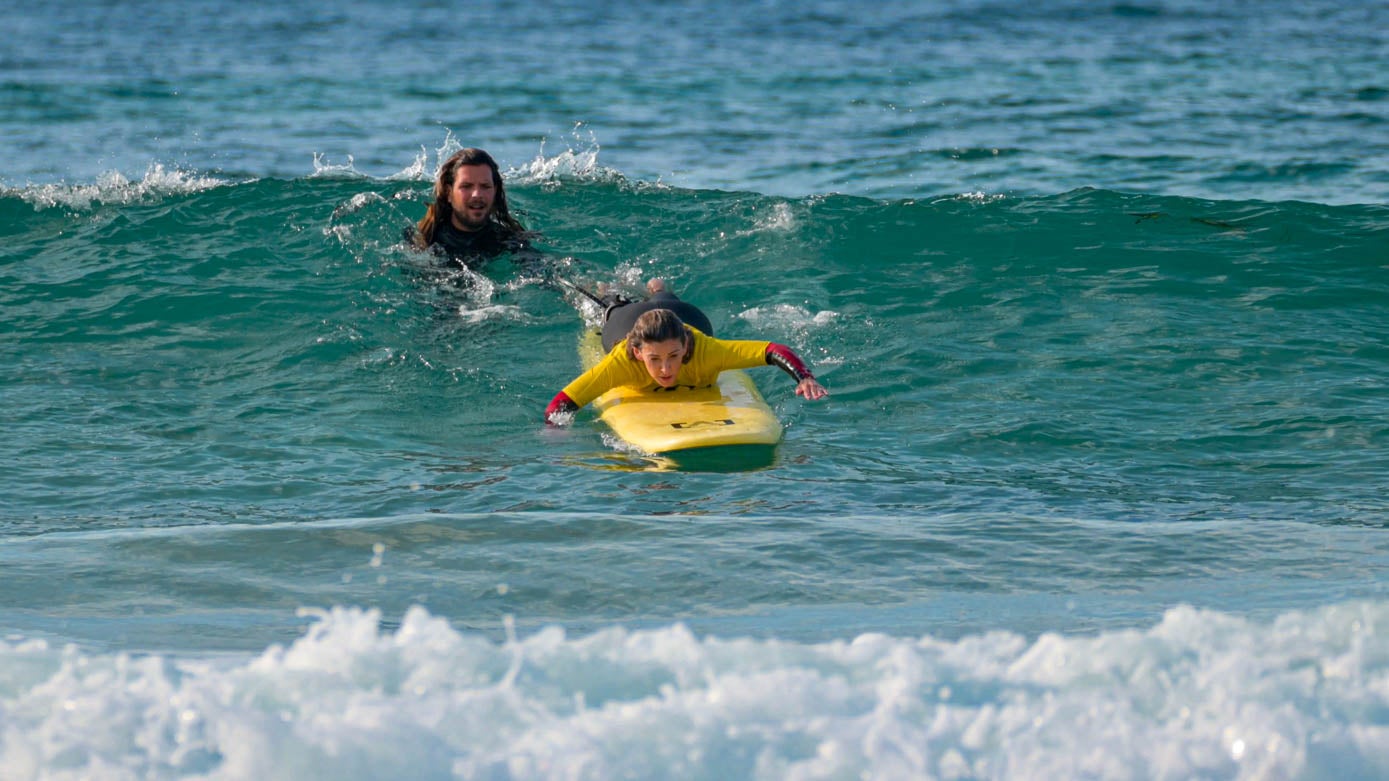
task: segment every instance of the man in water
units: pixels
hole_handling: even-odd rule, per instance
[[[530,247],[525,228],[511,215],[499,167],[493,158],[482,149],[466,148],[452,155],[441,167],[434,187],[434,200],[414,230],[411,239],[416,247],[441,253],[450,266],[475,270],[483,262],[504,253],[524,253],[531,262],[539,258]]]

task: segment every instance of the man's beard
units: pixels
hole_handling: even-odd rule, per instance
[[[471,215],[471,210],[465,211],[455,211],[453,215],[457,222],[467,229],[472,230],[477,230],[485,226],[491,215],[491,210],[484,211],[480,219],[474,220]]]

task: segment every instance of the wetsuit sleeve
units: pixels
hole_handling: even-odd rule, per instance
[[[625,385],[644,385],[650,383],[650,379],[642,365],[628,359],[625,354],[626,344],[625,340],[617,345],[597,364],[566,385],[560,393],[572,403],[576,409],[586,405],[604,393],[613,388]]]
[[[765,356],[769,342],[748,340],[727,340],[710,337],[696,329],[690,328],[695,337],[695,344],[692,357],[689,363],[695,374],[705,378],[705,382],[713,382],[718,373],[725,370],[752,368],[767,364]]]
[[[788,346],[776,343],[768,343],[765,352],[765,363],[779,367],[793,377],[797,382],[814,376],[801,359]]]
[[[554,414],[559,413],[576,411],[580,407],[575,402],[566,395],[564,391],[560,391],[555,396],[545,410],[545,419],[548,423]]]

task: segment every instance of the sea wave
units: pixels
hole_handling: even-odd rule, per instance
[[[647,630],[610,629],[575,638],[555,627],[498,643],[461,631],[418,606],[409,610],[395,631],[383,630],[379,612],[347,608],[307,612],[309,625],[299,640],[249,656],[180,657],[101,653],[34,640],[0,642],[0,764],[14,777],[139,779],[606,778],[1191,778],[1379,777],[1389,771],[1389,733],[1381,716],[1389,707],[1389,603],[1376,600],[1285,613],[1266,623],[1179,605],[1151,627],[1086,636],[1049,633],[1033,638],[1002,631],[950,640],[867,634],[827,644],[699,636],[678,624]]]
[[[92,183],[78,184],[56,184],[52,183],[12,188],[0,188],[0,198],[17,197],[39,210],[61,207],[74,210],[87,210],[95,205],[126,204],[135,203],[170,194],[191,194],[230,184],[227,180],[218,177],[152,164],[139,179],[131,179],[116,171],[109,171]]]

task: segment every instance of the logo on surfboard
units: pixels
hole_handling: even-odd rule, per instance
[[[674,422],[670,424],[672,428],[679,430],[686,430],[707,427],[717,427],[730,426],[734,425],[734,420],[726,418],[724,419],[718,419],[682,422]]]

